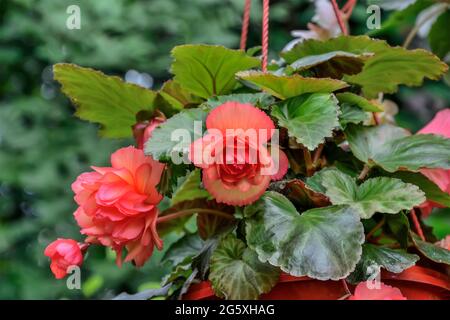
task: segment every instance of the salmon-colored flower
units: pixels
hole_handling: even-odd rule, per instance
[[[424,134],[434,134],[443,136],[450,139],[450,109],[446,109],[437,113],[435,117],[424,127],[417,133]],[[450,194],[450,170],[440,169],[423,169],[419,171],[436,184],[443,191]],[[441,207],[440,205],[435,203],[431,201],[427,201],[421,205],[421,209],[424,216],[428,216],[430,214],[433,207]]]
[[[66,276],[68,268],[72,266],[81,266],[83,259],[83,255],[79,244],[75,240],[69,239],[63,239],[59,238],[47,246],[44,252],[45,256],[49,257],[51,259],[51,263],[50,267],[56,279],[60,279]]]
[[[111,159],[112,167],[92,167],[94,171],[81,174],[71,186],[75,194],[74,198],[79,206],[74,215],[77,222],[81,228],[81,233],[87,235],[86,243],[99,243],[103,245],[112,247],[117,253],[117,262],[120,266],[122,262],[121,254],[124,247],[128,250],[124,261],[134,261],[137,266],[142,266],[151,255],[155,245],[158,249],[162,249],[162,241],[156,232],[156,222],[158,214],[157,206],[163,197],[157,191],[156,186],[160,179],[164,165],[154,160],[149,156],[145,156],[142,150],[130,147],[120,149],[112,154]]]
[[[206,189],[215,197],[216,201],[232,205],[245,205],[253,202],[259,198],[267,188],[271,180],[281,179],[285,174],[288,168],[288,158],[273,142],[270,150],[264,145],[270,141],[275,131],[274,123],[265,113],[252,105],[235,102],[227,102],[212,110],[206,120],[207,133],[201,138],[192,143],[189,156],[194,165],[203,169],[203,182]]]
[[[399,289],[385,284],[380,282],[379,287],[375,286],[371,286],[369,282],[361,282],[356,287],[353,295],[348,298],[348,300],[408,300],[403,295]]]
[[[136,141],[137,146],[139,149],[143,149],[146,142],[151,136],[154,129],[158,126],[165,121],[165,119],[161,117],[156,117],[148,121],[140,122],[136,124],[132,127],[133,131],[133,135]]]

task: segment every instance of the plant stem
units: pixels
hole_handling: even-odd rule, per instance
[[[348,0],[346,4],[342,7],[342,11],[344,12],[347,17],[351,17],[350,16],[357,2],[357,0]]]
[[[419,236],[422,240],[422,241],[426,241],[423,231],[420,225],[420,223],[415,212],[414,208],[410,210],[411,217],[412,219],[416,230]]]
[[[307,176],[311,176],[314,172],[314,166],[312,160],[310,151],[306,148],[304,148],[303,151],[306,168],[306,174]]]
[[[322,152],[324,148],[324,144],[321,144],[316,150],[313,157],[313,166],[316,167],[320,158]]]
[[[385,217],[383,217],[381,221],[373,228],[372,228],[366,236],[366,240],[370,239],[373,234],[384,225],[385,221]]]
[[[341,30],[344,35],[346,35],[348,34],[347,29],[341,15],[341,13],[338,6],[336,2],[336,0],[331,0],[332,6],[337,20]]]
[[[366,164],[365,164],[359,176],[358,175],[358,180],[362,180],[366,177],[370,170],[369,166]]]
[[[219,216],[231,220],[235,218],[231,215],[218,210],[201,208],[194,208],[192,209],[188,209],[179,211],[172,214],[165,215],[160,217],[157,219],[157,223],[161,223],[169,221],[175,219],[194,214],[196,213],[201,214],[209,214]]]

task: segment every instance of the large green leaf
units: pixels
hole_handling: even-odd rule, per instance
[[[219,243],[211,258],[211,263],[209,279],[215,294],[219,297],[231,300],[256,300],[263,293],[268,293],[279,280],[279,269],[263,262],[259,261],[256,253],[252,250],[246,247],[244,243],[233,235],[230,234]]]
[[[281,99],[285,99],[297,96],[306,93],[330,93],[348,86],[345,82],[338,80],[327,78],[306,78],[299,75],[283,76],[279,76],[274,74],[252,71],[240,72],[236,75],[241,79],[244,80],[244,83],[252,85],[272,95]]]
[[[435,80],[442,76],[448,68],[448,66],[431,53],[421,49],[409,50],[399,47],[390,47],[385,41],[372,39],[366,36],[341,36],[326,41],[312,40],[305,41],[282,55],[288,63],[292,63],[297,60],[305,57],[324,54],[336,51],[342,51],[355,54],[373,53],[374,55],[365,62],[361,73],[353,75],[345,75],[344,80],[362,87],[363,94],[369,98],[376,98],[379,92],[394,93],[401,84],[412,86],[418,86],[422,84],[424,77]]]
[[[383,111],[382,106],[381,106],[376,102],[367,100],[365,98],[350,92],[345,92],[343,93],[337,93],[336,96],[340,103],[346,103],[353,106],[354,105],[358,106],[360,108],[365,111],[370,112],[379,112]]]
[[[199,169],[196,169],[191,172],[181,181],[179,181],[179,185],[173,194],[171,201],[171,205],[174,205],[183,201],[193,200],[198,199],[205,198],[209,198],[210,194],[204,189],[200,187],[201,183],[201,173]]]
[[[412,184],[406,183],[399,179],[384,177],[370,178],[360,185],[356,185],[356,179],[338,170],[322,170],[315,174],[313,178],[313,185],[307,185],[316,192],[315,185],[320,184],[322,191],[325,190],[325,195],[328,196],[332,204],[337,205],[348,205],[357,211],[363,219],[371,218],[377,212],[395,214],[402,210],[409,210],[425,201],[424,193],[416,186]]]
[[[450,169],[450,139],[435,135],[429,134],[408,135],[406,131],[398,127],[386,124],[373,127],[366,127],[350,125],[346,128],[345,133],[351,149],[354,155],[360,160],[372,166],[377,165],[381,167],[387,171],[392,172],[402,169],[413,171],[417,171],[422,168],[439,168]]]
[[[245,52],[238,50],[232,50],[221,46],[201,45],[182,45],[175,47],[172,51],[172,55],[174,59],[171,69],[176,81],[189,91],[198,96],[206,99],[216,95],[222,95],[230,93],[236,84],[235,76],[236,72],[250,69],[259,66],[260,62],[259,59],[248,56]]]
[[[306,94],[283,101],[273,107],[271,115],[277,119],[280,126],[288,129],[289,135],[295,137],[298,143],[302,144],[312,151],[321,143],[323,143],[325,138],[332,136],[333,129],[339,125],[338,116],[338,105],[334,95],[325,93],[316,93],[314,94]]]
[[[293,63],[298,60],[306,57],[326,54],[337,51],[349,53],[356,55],[372,54],[381,52],[390,48],[388,44],[383,40],[373,39],[366,36],[341,36],[324,41],[313,39],[307,40],[297,45],[289,51],[282,53],[282,57],[289,63]]]
[[[145,153],[152,156],[154,159],[162,161],[169,161],[174,155],[182,155],[185,157],[188,153],[190,144],[196,139],[202,137],[204,129],[204,124],[207,114],[207,112],[201,108],[193,108],[184,110],[170,118],[154,130],[151,138],[145,143]],[[201,127],[195,126],[195,122],[198,124],[202,124]],[[188,132],[189,136],[182,135],[182,133]]]
[[[362,249],[361,245],[364,241],[364,230],[357,212],[348,206],[335,206],[312,209],[299,214],[291,202],[281,194],[274,192],[266,192],[257,202],[245,208],[244,212],[246,219],[246,236],[248,245],[257,252],[261,261],[267,261],[271,264],[279,267],[284,271],[295,276],[307,276],[322,280],[330,279],[335,280],[347,277],[354,269],[361,256]]]
[[[432,26],[430,30],[429,36],[429,41],[432,51],[438,56],[443,59],[450,51],[450,29],[449,25],[450,17],[450,10],[449,9],[439,16]]]
[[[289,65],[292,70],[297,72],[305,70],[312,70],[317,77],[328,77],[336,79],[341,79],[345,73],[351,75],[361,72],[365,62],[373,54],[369,53],[357,54],[343,51],[331,51],[323,54],[306,56],[297,60]]]
[[[368,164],[369,159],[373,159],[374,155],[381,151],[385,143],[393,139],[404,137],[409,135],[409,132],[402,128],[388,124],[383,124],[383,125],[371,127],[366,127],[354,125],[350,125],[345,129],[345,134],[353,154],[360,160]]]
[[[399,47],[395,47],[375,55],[366,62],[361,73],[354,75],[345,75],[344,80],[362,87],[362,91],[365,96],[369,98],[376,98],[380,92],[389,93],[395,93],[398,89],[398,85],[416,86],[420,86],[426,78],[433,80],[437,80],[448,70],[448,66],[431,53],[422,49],[409,50]]]
[[[132,136],[132,132],[131,128],[136,122],[136,114],[140,111],[144,110],[150,112],[154,110],[154,101],[157,93],[131,83],[125,83],[121,78],[113,76],[108,76],[98,71],[89,68],[85,68],[70,64],[60,63],[53,66],[54,77],[62,86],[62,91],[71,99],[72,103],[77,106],[76,115],[82,119],[101,124],[101,134],[106,137],[116,138],[120,138]]]
[[[432,243],[426,242],[421,240],[417,235],[413,234],[412,237],[414,243],[417,249],[424,255],[428,258],[438,263],[442,263],[450,265],[450,250],[445,249],[438,246]]]
[[[378,246],[370,244],[364,244],[361,259],[358,263],[355,271],[346,279],[352,283],[356,283],[367,280],[372,276],[380,271],[379,269],[383,268],[392,273],[399,273],[413,266],[419,260],[419,256],[414,254],[410,254],[403,250],[397,250],[385,247]]]
[[[404,171],[400,171],[393,174],[391,176],[400,179],[405,182],[415,184],[424,192],[427,199],[444,206],[450,207],[450,194],[443,191],[433,182],[423,175],[419,173],[409,172]]]

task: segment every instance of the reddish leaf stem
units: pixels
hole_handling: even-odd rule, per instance
[[[343,20],[341,14],[340,10],[336,2],[336,0],[331,0],[331,1],[335,15],[341,30],[344,35],[346,35],[348,34],[347,29]]]
[[[161,223],[169,221],[175,219],[179,218],[197,213],[200,214],[209,214],[219,216],[231,220],[235,218],[232,215],[225,213],[221,211],[211,209],[199,208],[194,208],[192,209],[188,209],[179,211],[172,214],[168,214],[160,217],[157,219],[157,223]]]
[[[424,241],[426,241],[423,231],[420,225],[420,223],[418,219],[414,207],[410,212],[412,220],[414,224],[416,231],[421,239]]]

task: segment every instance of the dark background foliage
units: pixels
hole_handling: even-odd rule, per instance
[[[100,69],[106,73],[122,76],[131,69],[150,74],[154,80],[153,88],[158,88],[169,76],[170,50],[174,45],[186,43],[220,44],[233,48],[238,47],[243,0],[135,0],[82,0],[10,0],[0,2],[0,299],[95,298],[109,298],[123,291],[134,292],[148,288],[158,287],[166,267],[159,262],[162,253],[157,253],[141,270],[127,264],[120,269],[115,266],[113,253],[103,248],[91,248],[82,270],[82,290],[68,290],[64,280],[55,280],[50,272],[48,260],[42,253],[46,245],[57,237],[82,239],[72,215],[75,206],[70,185],[81,172],[89,170],[90,165],[107,166],[111,152],[122,146],[132,144],[132,140],[115,140],[99,139],[96,126],[81,121],[73,116],[74,110],[52,79],[52,64],[64,61]],[[401,89],[396,95],[389,97],[400,105],[401,111],[397,117],[400,124],[412,130],[417,130],[430,120],[437,110],[447,107],[450,100],[450,92],[444,82],[426,82],[421,89]],[[314,13],[312,4],[306,0],[272,0],[271,5],[271,18],[270,49],[273,57],[291,39],[290,30],[304,28]],[[254,1],[248,46],[260,45],[260,1]],[[366,4],[357,5],[351,20],[352,34],[366,34]],[[67,7],[75,3],[81,7],[81,30],[66,29]],[[394,44],[401,43],[410,26],[405,26],[385,33],[381,36]],[[449,221],[445,221],[442,214],[436,214],[430,221],[440,236],[448,233]],[[417,40],[412,46],[427,47],[426,41]]]

